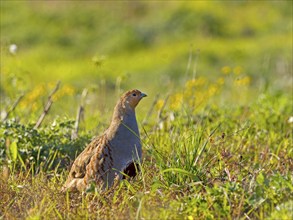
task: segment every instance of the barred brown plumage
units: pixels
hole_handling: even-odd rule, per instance
[[[141,160],[141,152],[142,154],[140,137],[135,112],[135,108],[143,97],[147,95],[138,90],[134,90],[131,90],[125,93],[116,104],[109,128],[100,136],[95,138],[74,161],[67,179],[62,189],[63,192],[68,190],[72,191],[73,190],[83,191],[93,182],[99,187],[104,189],[113,186],[114,180],[123,178],[123,174],[129,165]]]

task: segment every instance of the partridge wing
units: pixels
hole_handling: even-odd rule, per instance
[[[75,160],[72,166],[66,182],[64,185],[63,190],[64,192],[64,189],[75,188],[76,186],[75,182],[78,180],[82,180],[85,176],[87,172],[87,167],[91,160],[92,160],[93,156],[102,151],[103,145],[101,145],[101,141],[102,143],[104,138],[105,139],[104,135],[94,139],[84,150]]]
[[[94,153],[91,157],[89,162],[87,166],[86,167],[86,175],[84,178],[86,183],[88,183],[92,181],[96,182],[96,184],[105,183],[106,179],[105,178],[109,172],[111,173],[113,165],[112,151],[111,149],[110,142],[104,137],[100,138],[99,143],[99,147]]]

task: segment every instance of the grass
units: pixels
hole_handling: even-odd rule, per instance
[[[151,123],[144,125],[141,132],[144,148],[144,160],[142,164],[142,173],[133,180],[125,180],[115,188],[101,194],[61,194],[60,190],[68,172],[64,168],[64,155],[71,155],[70,158],[74,158],[72,149],[82,150],[82,145],[89,139],[86,133],[81,135],[78,143],[71,143],[70,138],[70,122],[66,124],[61,122],[53,128],[43,128],[39,131],[35,131],[27,125],[15,130],[15,122],[2,127],[2,132],[6,132],[6,140],[18,139],[18,153],[24,161],[33,158],[23,166],[15,156],[15,162],[10,155],[10,163],[3,167],[8,167],[11,173],[6,175],[1,181],[1,213],[6,218],[79,218],[107,218],[111,219],[142,218],[176,219],[181,218],[191,219],[222,218],[229,219],[256,218],[260,219],[281,217],[285,219],[291,219],[292,191],[292,125],[287,122],[291,109],[289,97],[283,94],[278,96],[274,95],[261,95],[252,105],[233,108],[222,108],[207,106],[195,113],[188,113],[185,106],[178,110],[171,110],[169,106],[164,110],[161,123],[150,118]],[[34,145],[38,143],[42,144],[41,153],[30,151],[31,155],[25,155],[22,149],[27,148],[27,143]],[[35,136],[31,136],[28,132],[35,132]],[[26,138],[19,137],[26,134]],[[37,155],[44,155],[43,159]],[[6,147],[11,149],[11,144]]]
[[[155,3],[141,2],[116,4],[99,2],[74,3],[7,2],[1,1],[1,116],[7,112],[20,95],[25,94],[7,120],[2,120],[0,124],[0,219],[189,219],[292,219],[293,193],[293,138],[292,134],[293,124],[289,119],[292,115],[292,9],[290,1],[242,2],[181,2]],[[75,193],[62,194],[60,190],[67,176],[70,165],[92,137],[100,133],[107,127],[115,102],[122,92],[134,88],[138,88],[149,95],[137,106],[137,114],[143,146],[143,160],[140,174],[134,179],[124,180],[107,192]],[[53,97],[53,104],[41,127],[33,129],[57,80],[62,80],[61,87]],[[77,139],[72,139],[76,110],[81,102],[84,102],[85,111]],[[11,43],[18,44],[19,50],[13,55],[7,51]],[[83,101],[81,95],[84,88],[88,88],[88,95]]]

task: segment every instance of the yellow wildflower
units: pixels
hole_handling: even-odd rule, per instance
[[[210,85],[208,88],[208,96],[210,97],[214,95],[218,90],[218,86],[216,85]]]
[[[69,96],[74,94],[74,90],[73,87],[72,87],[68,85],[64,85],[61,89],[54,94],[52,98],[54,102],[55,101],[64,96],[67,95]]]
[[[207,92],[205,91],[197,91],[196,93],[195,91],[194,97],[195,97],[193,101],[190,101],[190,105],[195,106],[193,107],[198,107],[198,106],[203,104],[206,100],[207,102]]]
[[[222,77],[218,78],[217,82],[219,85],[223,85],[225,81],[226,80]]]
[[[183,102],[183,94],[181,93],[176,93],[175,95],[171,96],[171,106],[170,104],[171,109],[172,109],[176,110],[180,108]]]
[[[39,85],[29,93],[28,96],[29,101],[33,101],[37,98],[41,96],[43,93],[44,95],[45,88],[44,90],[44,85]]]
[[[62,89],[63,89],[64,94],[69,95],[73,95],[74,93],[74,88],[68,85],[64,85]]]
[[[187,90],[192,89],[192,88],[201,86],[205,85],[206,81],[207,80],[203,77],[198,77],[200,78],[193,79],[186,82],[185,86]]]
[[[240,86],[246,86],[250,84],[251,80],[252,79],[248,76],[246,76],[242,78],[237,78],[234,82],[235,85]]]
[[[239,75],[243,73],[244,71],[242,67],[241,66],[237,66],[233,68],[233,72],[235,75]]]
[[[35,102],[38,101],[39,97],[41,97],[44,93],[45,92],[44,85],[42,84],[40,84],[27,94],[21,102],[20,104],[20,108],[28,108],[26,107],[33,105],[31,104]],[[35,108],[36,106],[35,107],[36,103],[33,107]]]
[[[221,71],[222,73],[228,75],[226,74],[230,74],[231,70],[231,67],[227,66],[223,66],[225,67],[222,67]]]
[[[190,215],[186,218],[189,220],[194,220],[193,216]]]
[[[156,106],[155,106],[157,110],[159,110],[163,107],[164,103],[164,100],[163,99],[159,99],[156,104]]]

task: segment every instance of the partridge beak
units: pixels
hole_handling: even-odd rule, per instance
[[[148,96],[144,93],[141,93],[141,98],[146,97]]]

